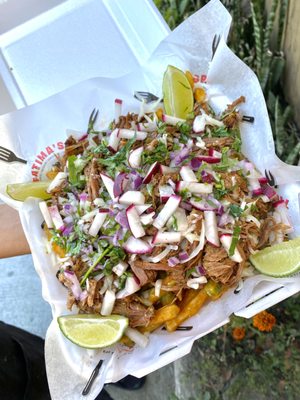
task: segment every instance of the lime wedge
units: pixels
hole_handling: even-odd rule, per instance
[[[51,198],[51,194],[47,193],[47,189],[50,183],[51,182],[45,181],[38,181],[40,182],[20,183],[12,184],[8,184],[6,190],[8,195],[15,200],[21,201],[25,201],[29,197],[36,197],[45,200]]]
[[[188,114],[192,113],[194,104],[193,91],[188,79],[184,72],[173,66],[169,65],[167,69],[164,74],[162,87],[163,93],[163,98],[166,114],[179,118],[186,119]]]
[[[300,270],[300,237],[298,238],[268,247],[250,256],[250,261],[258,271],[266,275],[277,277],[283,277],[288,276],[294,274]]]
[[[58,317],[58,324],[63,334],[71,341],[81,347],[93,349],[107,347],[117,342],[123,336],[124,332],[128,325],[128,318],[118,315],[112,315],[105,317],[95,314],[80,314],[76,315],[69,315]]]

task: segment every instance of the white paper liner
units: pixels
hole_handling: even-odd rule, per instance
[[[93,352],[78,348],[63,337],[57,326],[56,317],[66,313],[66,292],[56,278],[55,255],[45,253],[45,242],[40,226],[42,219],[36,200],[30,199],[23,204],[12,200],[6,194],[6,183],[29,181],[42,166],[41,157],[47,161],[59,148],[59,143],[65,140],[64,132],[69,128],[84,132],[91,110],[96,107],[100,109],[99,126],[106,127],[113,117],[114,98],[123,98],[124,111],[138,111],[139,103],[131,96],[135,90],[147,90],[161,96],[162,75],[169,63],[183,69],[189,69],[195,73],[208,75],[208,94],[214,107],[219,110],[243,94],[247,102],[239,108],[242,112],[255,117],[255,124],[242,123],[241,130],[244,152],[263,174],[265,169],[272,171],[279,185],[279,193],[289,200],[289,213],[295,229],[292,236],[300,236],[299,196],[300,190],[300,168],[286,165],[275,156],[274,144],[266,107],[259,83],[253,72],[230,51],[225,42],[231,19],[229,14],[218,0],[212,0],[208,5],[188,19],[162,42],[144,67],[118,79],[105,79],[97,78],[89,80],[37,104],[0,118],[1,145],[12,150],[19,156],[28,160],[27,166],[16,163],[8,164],[1,162],[0,177],[0,196],[6,203],[19,210],[22,224],[31,249],[36,270],[42,281],[43,298],[51,305],[54,320],[48,331],[46,341],[46,364],[51,395],[54,400],[94,399],[105,381],[113,382],[129,374],[141,376],[189,353],[194,340],[212,331],[228,322],[228,317],[246,305],[255,288],[263,282],[275,282],[288,288],[300,290],[300,278],[273,279],[260,275],[247,279],[241,292],[237,295],[230,291],[219,300],[206,304],[199,314],[188,321],[188,325],[193,325],[193,331],[168,333],[162,330],[151,334],[148,347],[144,349],[136,347],[131,350],[119,345],[115,347],[115,351]],[[100,373],[89,395],[81,396],[82,389],[98,361],[102,357],[106,359]],[[211,45],[215,34],[222,34],[222,40],[211,63]]]

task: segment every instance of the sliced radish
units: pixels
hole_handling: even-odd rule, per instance
[[[183,181],[190,182],[198,182],[198,180],[196,176],[191,168],[187,166],[182,166],[180,170],[180,174],[183,180]]]
[[[173,195],[175,194],[173,188],[171,186],[167,185],[162,185],[164,186],[160,186],[159,189],[160,199],[162,203],[166,203],[169,198]]]
[[[49,213],[51,217],[53,223],[56,229],[59,230],[63,229],[64,225],[62,218],[60,214],[57,206],[56,205],[48,207]]]
[[[142,146],[130,152],[128,159],[128,163],[131,168],[139,168],[141,164],[143,151],[144,151],[144,147]]]
[[[136,138],[136,140],[145,140],[147,136],[147,132],[138,131],[127,129],[119,129],[118,136],[119,138],[124,139],[129,139]]]
[[[118,264],[113,267],[112,270],[116,275],[120,277],[127,269],[129,265],[125,262],[123,261],[119,261]]]
[[[119,173],[115,179],[113,189],[114,197],[118,197],[119,196],[124,192],[129,181],[129,179],[128,174],[124,173]]]
[[[176,183],[176,191],[180,192],[184,190],[187,190],[192,193],[199,194],[208,194],[213,192],[213,186],[212,184],[193,182],[189,182],[181,181]]]
[[[49,229],[53,228],[53,223],[48,207],[46,202],[44,201],[43,201],[39,203],[39,207],[44,219],[46,224]]]
[[[67,177],[67,173],[63,172],[59,172],[51,182],[48,187],[47,190],[48,194],[49,193],[60,186],[60,185],[64,183]]]
[[[106,316],[111,315],[111,314],[113,310],[116,298],[115,292],[113,290],[109,289],[106,290],[102,303],[101,310],[101,312],[100,310],[101,315]]]
[[[222,153],[217,151],[211,147],[210,147],[208,151],[208,155],[212,157],[219,158],[221,159],[222,155]]]
[[[127,191],[127,192],[120,196],[119,201],[120,204],[131,205],[131,204],[138,205],[144,205],[145,201],[145,197],[142,192],[136,191]]]
[[[216,215],[214,211],[204,211],[205,234],[208,242],[217,247],[221,246],[220,245],[219,237],[218,236],[217,219]]]
[[[209,164],[215,164],[220,162],[221,160],[222,159],[218,157],[214,157],[205,155],[200,155],[196,157],[193,160],[198,160],[198,162],[202,162],[203,161]],[[195,162],[197,161],[193,161]]]
[[[150,182],[153,175],[157,173],[160,169],[160,165],[157,161],[153,163],[148,170],[147,174],[146,175],[143,180],[143,183],[146,184]]]
[[[170,174],[175,173],[179,170],[176,168],[169,167],[164,165],[160,165],[160,171],[162,175]]]
[[[122,112],[122,100],[120,99],[115,99],[115,123],[117,124],[119,121],[119,117],[121,116]]]
[[[111,178],[107,175],[103,173],[100,173],[101,178],[112,200],[116,199],[115,198],[114,193],[114,182],[112,178]]]
[[[277,192],[270,186],[268,184],[264,184],[262,188],[263,194],[265,197],[266,195],[269,200],[270,200],[276,197],[274,196],[277,196]]]
[[[194,198],[190,198],[192,199],[189,199],[188,203],[194,207],[195,209],[203,211],[214,211],[218,210],[219,206],[216,204],[215,206],[211,200],[209,203],[205,200],[207,199],[198,200]]]
[[[136,205],[136,209],[139,215],[143,214],[143,213],[151,207],[152,207],[152,204],[144,204],[142,205]]]
[[[99,211],[96,215],[90,227],[88,232],[91,236],[95,237],[98,233],[104,222],[108,214],[108,210],[99,210]]]
[[[243,259],[240,253],[237,248],[237,247],[235,248],[234,253],[232,256],[229,256],[229,250],[231,245],[232,239],[232,234],[231,234],[225,233],[227,234],[223,234],[220,236],[220,240],[224,249],[225,249],[228,254],[229,258],[238,263],[242,262],[243,260]]]
[[[172,116],[164,114],[162,116],[162,121],[169,125],[175,126],[179,123],[183,123],[187,121],[184,119],[179,118]]]
[[[114,129],[111,133],[109,137],[108,146],[108,147],[110,150],[110,151],[114,152],[114,153],[118,151],[118,147],[120,142],[120,136],[119,138],[118,133],[119,129]]]
[[[153,237],[152,244],[156,244],[161,243],[159,244],[168,243],[176,243],[180,242],[181,238],[181,233],[179,232],[175,232],[171,231],[173,232],[157,232],[157,234]]]
[[[132,236],[130,236],[123,246],[125,250],[129,253],[134,254],[144,254],[151,253],[153,249],[153,247],[147,242],[143,240],[135,238]]]
[[[172,195],[159,213],[155,220],[153,224],[157,229],[161,229],[166,223],[168,220],[174,213],[178,207],[181,201],[181,197],[176,195]]]
[[[140,220],[139,214],[136,210],[134,205],[132,204],[127,208],[126,213],[128,221],[128,222],[131,232],[135,238],[139,238],[145,236],[145,231]]]
[[[187,230],[188,228],[188,221],[187,219],[185,210],[180,207],[177,208],[177,209],[167,222],[166,226],[169,228],[173,226],[173,225],[175,221],[176,223],[177,228],[176,230],[180,232],[183,232]]]
[[[153,213],[145,214],[144,214],[140,216],[140,220],[143,225],[147,225],[152,224],[154,219],[155,213],[156,212],[151,212]]]
[[[253,192],[257,192],[258,194],[259,190],[261,193],[259,194],[262,194],[262,191],[260,183],[258,179],[256,178],[249,178],[248,176],[248,184],[249,190]]]
[[[258,178],[259,182],[259,183],[263,185],[268,184],[268,179],[265,177],[263,176]]]

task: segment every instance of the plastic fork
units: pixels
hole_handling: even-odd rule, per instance
[[[0,147],[0,160],[10,163],[13,162],[18,162],[22,163],[27,164],[27,161],[16,156],[12,151],[1,146]]]
[[[267,178],[268,182],[269,185],[273,187],[276,187],[276,183],[275,179],[273,175],[270,171],[266,170],[265,171],[265,177]]]
[[[94,108],[89,118],[88,125],[87,133],[89,133],[94,130],[94,125],[97,119],[99,112],[99,110],[95,108]]]
[[[159,100],[159,97],[149,92],[141,91],[135,91],[134,93],[134,97],[138,100],[147,103],[147,104]]]
[[[212,56],[211,60],[213,60],[215,54],[221,39],[221,35],[216,34],[213,39],[212,46]]]

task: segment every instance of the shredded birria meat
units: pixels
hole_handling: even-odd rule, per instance
[[[243,96],[232,102],[222,114],[213,111],[203,95],[200,103],[195,100],[194,111],[185,121],[165,114],[161,104],[156,103],[145,111],[143,103],[140,110],[122,115],[122,101],[116,98],[116,114],[107,129],[102,131],[89,124],[88,133],[80,138],[75,133],[66,139],[64,152],[48,175],[54,178],[51,184],[51,198],[40,207],[45,219],[44,227],[53,250],[57,256],[57,277],[66,290],[66,302],[69,309],[84,313],[94,313],[104,315],[118,314],[127,317],[131,328],[147,327],[158,309],[171,304],[181,306],[180,301],[189,293],[194,294],[213,281],[224,291],[238,284],[249,265],[250,255],[267,246],[287,240],[287,235],[292,229],[289,219],[287,202],[280,198],[268,181],[241,152],[240,115],[236,106],[247,101]]]

